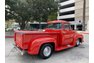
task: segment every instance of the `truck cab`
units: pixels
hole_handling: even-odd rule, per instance
[[[65,49],[74,47],[75,46],[79,46],[83,41],[83,35],[78,33],[74,30],[72,30],[70,23],[66,21],[62,20],[53,20],[55,21],[48,22],[48,26],[44,29],[40,31],[15,31],[15,35],[14,38],[16,47],[21,49],[23,51],[27,51],[28,54],[38,55],[40,57],[44,59],[46,59],[50,57],[54,51],[60,51]]]

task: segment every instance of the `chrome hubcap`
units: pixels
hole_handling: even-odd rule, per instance
[[[45,46],[43,53],[45,56],[49,56],[51,53],[51,49],[48,45],[46,48]]]
[[[77,45],[80,45],[80,43],[77,39]]]

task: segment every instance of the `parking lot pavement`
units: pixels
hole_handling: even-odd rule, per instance
[[[58,52],[55,52],[49,59],[43,60],[45,59],[40,59],[36,56],[26,54],[22,56],[21,56],[19,52],[15,51],[15,50],[10,53],[10,56],[9,53],[13,47],[13,45],[12,45],[14,41],[13,40],[12,38],[6,38],[5,45],[7,46],[5,47],[6,51],[5,53],[6,59],[5,58],[6,63],[89,63],[89,42],[88,37],[89,39],[88,35],[89,34],[85,35],[84,36],[84,40],[85,42],[81,45],[78,47],[76,47],[69,49]]]

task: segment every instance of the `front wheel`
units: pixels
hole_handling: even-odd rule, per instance
[[[41,48],[39,53],[39,57],[43,58],[41,59],[46,59],[50,57],[52,55],[53,49],[52,45],[48,44],[44,44]]]
[[[81,44],[80,40],[77,40],[76,43],[76,47],[80,45]]]

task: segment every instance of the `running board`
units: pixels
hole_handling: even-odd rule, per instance
[[[56,51],[64,50],[65,49],[74,47],[71,45],[65,45],[67,46],[62,46],[57,48]]]

